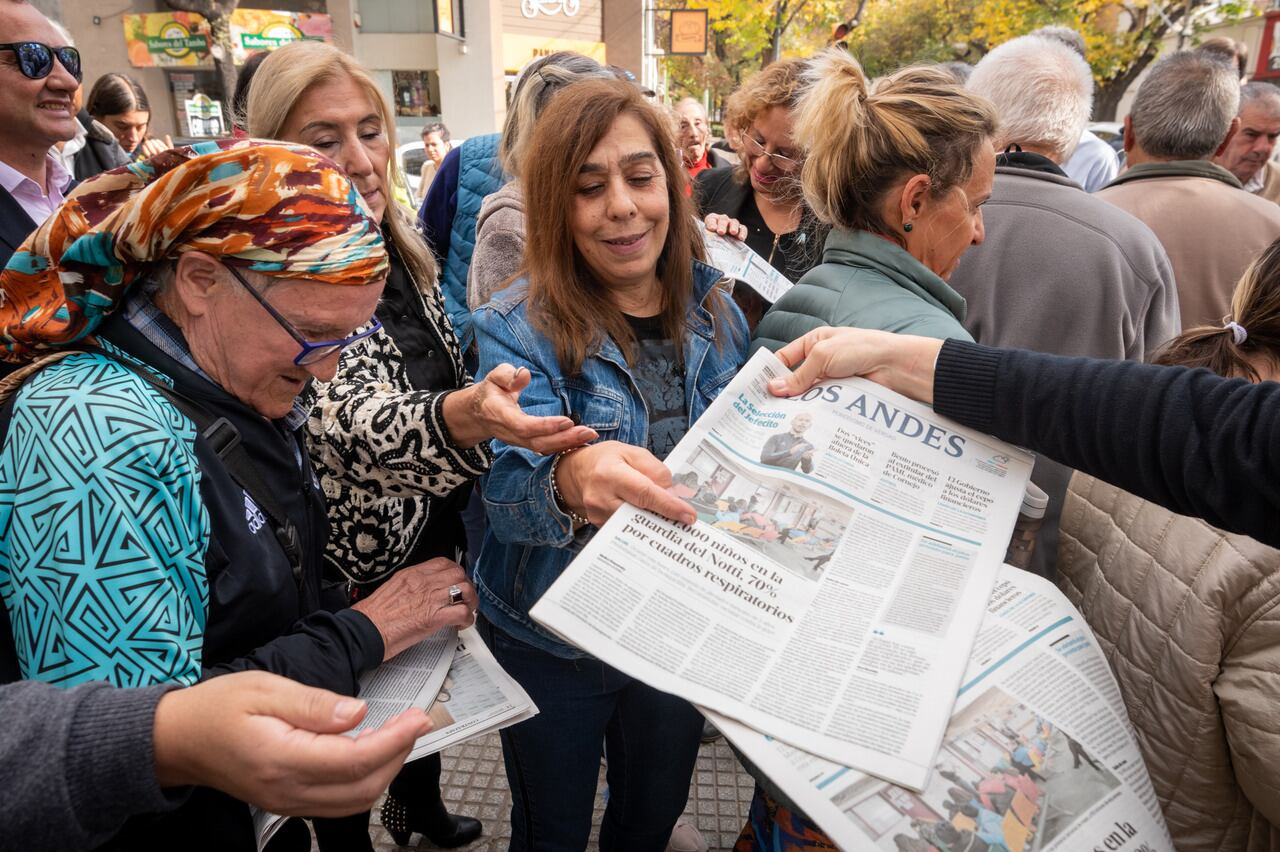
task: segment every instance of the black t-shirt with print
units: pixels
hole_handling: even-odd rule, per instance
[[[627,319],[637,339],[638,347],[636,362],[632,366],[633,375],[649,413],[649,425],[647,447],[657,458],[664,459],[688,430],[689,422],[686,408],[684,372],[678,345],[665,335],[660,316],[643,318],[627,315]]]

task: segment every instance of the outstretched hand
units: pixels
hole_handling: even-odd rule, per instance
[[[588,427],[577,425],[567,416],[559,415],[540,417],[526,414],[519,405],[519,396],[531,381],[530,371],[504,363],[496,366],[479,382],[446,396],[444,411],[446,423],[455,441],[464,446],[471,446],[492,438],[546,455],[585,444],[597,438],[597,433]]]
[[[429,731],[432,724],[420,709],[412,709],[355,738],[343,735],[363,719],[368,706],[360,700],[301,685],[271,673],[251,671],[218,676],[189,688],[168,692],[157,705],[153,731],[157,778],[162,786],[195,784],[214,787],[271,812],[286,815],[341,816],[368,810],[400,769],[415,740]]]
[[[774,353],[793,371],[768,383],[770,392],[777,396],[795,396],[826,380],[862,376],[922,402],[932,404],[934,368],[943,340],[864,329],[823,327],[811,331]]]
[[[668,492],[673,480],[670,470],[646,449],[615,441],[607,441],[588,446],[562,457],[557,464],[556,481],[568,508],[585,517],[594,525],[602,525],[625,502],[684,524],[692,524],[697,520],[696,512],[686,503]]]

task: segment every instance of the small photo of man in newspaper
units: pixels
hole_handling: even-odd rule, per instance
[[[812,425],[813,419],[809,413],[800,413],[791,418],[788,431],[770,437],[765,443],[761,453],[760,461],[764,464],[794,470],[798,468],[805,473],[811,473],[813,469],[815,447],[811,442],[803,437]]]
[[[1119,788],[1120,781],[1068,735],[1000,689],[992,687],[953,718],[923,795],[870,778],[848,790],[840,803],[846,814],[877,840],[877,848],[889,852],[932,849],[967,849],[995,852],[1028,852],[1048,848],[1094,805]]]
[[[714,446],[704,445],[690,457],[685,468],[676,472],[671,492],[694,507],[700,520],[752,547],[788,571],[810,580],[819,579],[853,513],[851,507],[830,496],[786,479],[769,475],[766,469],[748,469]]]

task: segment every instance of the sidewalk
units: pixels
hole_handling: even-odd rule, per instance
[[[492,734],[444,752],[442,784],[445,800],[450,810],[478,818],[484,823],[485,832],[481,839],[464,848],[468,852],[505,852],[510,834],[508,819],[510,804],[498,734]],[[695,823],[713,850],[731,850],[744,822],[753,791],[753,781],[741,768],[729,747],[722,741],[703,746],[699,755],[686,813]],[[400,851],[380,825],[376,807],[371,831],[376,852]],[[594,847],[604,803],[598,798],[590,849]],[[419,835],[414,835],[417,845],[409,848],[430,849],[436,848]],[[604,787],[602,769],[600,789]]]

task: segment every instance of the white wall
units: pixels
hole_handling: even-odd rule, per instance
[[[465,42],[446,35],[433,35],[440,86],[442,119],[454,137],[461,138],[499,131],[505,118],[505,82],[502,70],[502,13],[501,0],[464,0]]]

